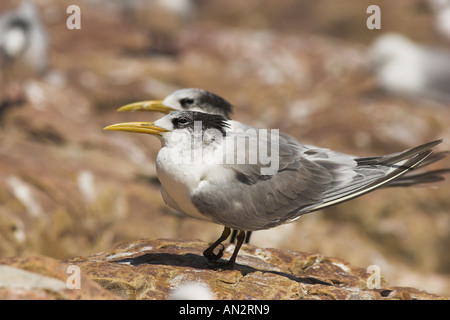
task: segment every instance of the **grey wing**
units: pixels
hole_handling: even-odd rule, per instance
[[[261,165],[235,164],[224,166],[233,172],[232,178],[226,182],[199,191],[193,195],[192,201],[203,214],[210,216],[212,220],[231,228],[245,230],[257,230],[270,228],[294,220],[303,214],[325,208],[354,198],[383,186],[398,178],[419,164],[431,154],[431,148],[441,141],[436,141],[403,152],[381,157],[357,158],[330,150],[308,146],[280,144],[280,161],[278,173],[271,175],[261,175],[258,171]]]
[[[248,130],[259,130],[259,129],[240,122],[235,120],[228,120],[231,124],[233,129],[231,130],[242,130],[244,133]],[[279,135],[279,140],[280,144],[292,144],[302,146],[299,141],[290,135],[280,132]]]
[[[208,188],[204,188],[197,191],[192,196],[192,201],[201,213],[207,216],[217,223],[239,230],[255,230],[266,229],[279,224],[290,218],[288,213],[298,211],[305,206],[321,203],[323,197],[323,193],[333,181],[331,174],[313,162],[307,160],[300,155],[294,153],[284,155],[285,160],[289,159],[288,163],[283,164],[275,175],[260,175],[261,165],[239,164],[227,164],[222,168],[228,172],[228,179],[222,182],[212,181]]]

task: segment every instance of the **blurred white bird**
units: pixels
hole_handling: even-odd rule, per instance
[[[6,13],[0,17],[0,65],[2,73],[6,80],[13,79],[22,79],[41,75],[47,70],[48,64],[48,47],[49,43],[47,34],[45,28],[41,22],[38,11],[34,4],[29,1],[24,1],[17,9]]]
[[[420,98],[441,101],[450,101],[450,53],[446,51],[418,45],[400,34],[390,33],[381,36],[374,41],[369,50],[369,57],[372,70],[379,86],[389,92],[402,96],[413,98]]]
[[[38,10],[31,1],[23,1],[19,7],[0,16],[0,120],[5,112],[10,108],[17,105],[21,105],[25,99],[23,95],[23,82],[28,79],[43,76],[48,67],[48,49],[49,43],[47,34],[45,28],[40,20]]]

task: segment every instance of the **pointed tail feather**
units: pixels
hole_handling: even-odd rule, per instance
[[[395,164],[403,160],[408,159],[412,156],[418,154],[423,151],[428,150],[439,144],[444,140],[440,139],[406,150],[402,152],[389,154],[388,155],[371,157],[356,158],[358,165],[385,165],[387,166]]]
[[[390,168],[385,176],[368,183],[355,190],[347,190],[340,193],[334,193],[331,197],[324,199],[324,202],[307,211],[310,212],[318,210],[347,201],[363,195],[381,187],[387,186],[408,173],[413,169],[419,167],[433,154],[432,148],[443,141],[441,140],[436,140],[402,152],[378,157],[373,157],[359,158],[355,159],[359,168],[370,167],[385,166]],[[434,179],[437,177],[436,173],[444,173],[442,172],[435,172],[435,174],[423,175],[421,179]],[[416,175],[416,179],[420,180],[420,176]],[[402,182],[406,183],[407,179]]]
[[[424,167],[441,160],[450,154],[450,151],[442,151],[440,152],[435,152],[418,166],[414,169],[416,170]]]
[[[432,154],[419,165],[401,177],[384,186],[385,187],[401,187],[422,186],[429,183],[433,183],[445,180],[444,174],[450,173],[450,168],[443,169],[433,170],[422,172],[416,172],[422,168],[441,160],[450,154],[450,151],[443,151],[441,152],[436,152]]]
[[[434,170],[417,173],[417,170],[421,169],[445,158],[450,152],[448,151],[442,151],[433,153],[418,165],[416,166],[399,178],[383,186],[384,187],[406,187],[426,184],[441,181],[446,179],[441,175],[450,173],[450,169],[446,169]],[[377,157],[369,157],[356,159],[359,165],[380,165],[395,166],[395,162],[408,157],[417,152],[431,148],[440,143],[443,140],[438,140],[398,153]]]
[[[401,177],[384,186],[385,187],[405,187],[418,186],[422,186],[426,184],[437,182],[445,180],[445,178],[441,175],[450,173],[450,168],[448,169],[444,169],[434,170],[418,173],[412,174],[414,173],[408,173]]]

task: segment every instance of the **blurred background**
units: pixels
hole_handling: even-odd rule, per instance
[[[123,121],[153,121],[162,115],[153,113],[117,113],[116,109],[124,104],[145,99],[160,99],[182,87],[199,87],[223,96],[235,106],[234,119],[256,126],[280,129],[303,142],[362,156],[377,155],[399,151],[439,138],[445,139],[438,150],[450,150],[450,53],[449,8],[446,0],[372,1],[350,0],[335,1],[319,0],[193,0],[135,1],[107,0],[38,0],[28,2],[1,0],[0,8],[0,257],[46,255],[60,259],[100,252],[122,242],[143,238],[168,238],[199,239],[212,242],[221,234],[222,227],[178,215],[165,205],[160,195],[154,162],[161,143],[157,139],[142,135],[102,131],[103,126]],[[422,188],[380,190],[347,203],[302,217],[297,222],[270,230],[253,233],[251,243],[258,246],[318,253],[342,258],[363,268],[376,263],[391,285],[415,287],[450,296],[450,178],[443,182]],[[381,29],[370,29],[365,25],[371,14],[365,11],[373,3],[381,8]],[[80,29],[68,29],[67,23],[74,11],[65,12],[70,5],[78,5],[81,13]],[[450,158],[434,164],[433,168],[450,167]]]

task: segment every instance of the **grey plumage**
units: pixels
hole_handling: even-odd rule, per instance
[[[239,164],[223,165],[242,177],[238,179],[228,179],[226,183],[221,182],[199,190],[192,195],[192,201],[200,212],[214,221],[232,228],[241,230],[252,231],[270,228],[296,219],[301,215],[344,202],[366,193],[387,185],[400,178],[414,168],[431,155],[431,148],[441,142],[439,140],[400,153],[379,157],[357,158],[326,149],[317,148],[313,149],[292,145],[280,145],[280,167],[278,173],[272,176],[263,176],[259,174],[259,168],[254,165]],[[414,184],[421,176],[413,176],[393,185],[408,184]],[[434,172],[435,177],[439,175],[446,172]]]

